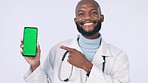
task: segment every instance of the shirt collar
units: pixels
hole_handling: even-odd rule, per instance
[[[80,34],[78,40],[78,44],[79,42],[80,47],[88,49],[88,48],[92,48],[96,49],[100,47],[102,36],[101,38],[101,34],[98,38],[94,39],[88,39],[84,37],[84,36]]]

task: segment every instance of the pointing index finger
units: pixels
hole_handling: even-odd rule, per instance
[[[60,48],[66,50],[70,52],[74,50],[75,49],[65,46],[60,46]]]

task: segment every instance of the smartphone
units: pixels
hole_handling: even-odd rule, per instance
[[[37,44],[38,31],[37,27],[24,27],[24,33],[23,37],[24,35],[23,40],[23,46],[24,44],[23,51],[23,56],[27,56],[34,57],[36,56]]]

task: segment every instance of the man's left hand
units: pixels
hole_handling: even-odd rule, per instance
[[[92,66],[92,63],[86,59],[86,57],[79,51],[73,48],[72,48],[65,46],[61,46],[60,48],[68,51],[69,54],[68,59],[67,61],[71,64],[79,68],[81,68],[85,70],[87,73]]]

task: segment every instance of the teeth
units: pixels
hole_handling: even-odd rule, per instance
[[[86,23],[83,25],[92,25],[94,23]]]

